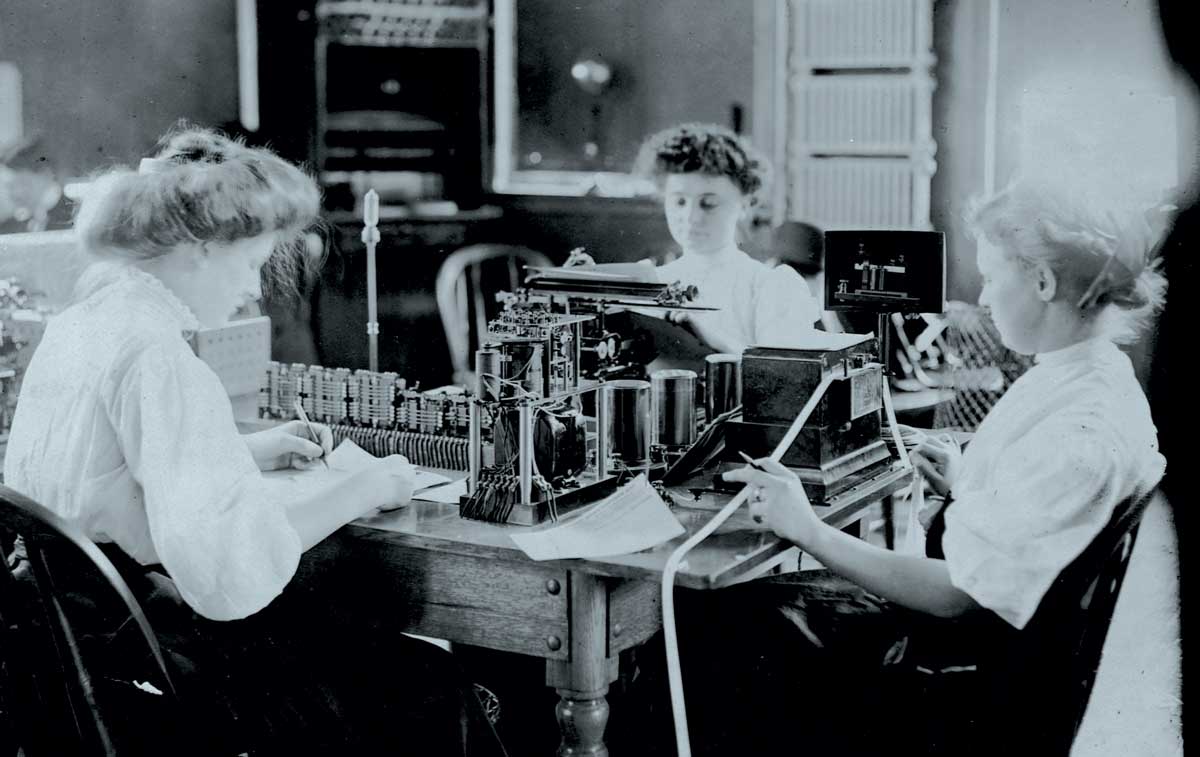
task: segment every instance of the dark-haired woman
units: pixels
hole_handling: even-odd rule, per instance
[[[741,137],[722,127],[706,124],[682,124],[652,135],[641,145],[634,172],[654,181],[661,194],[669,230],[683,255],[657,269],[659,281],[697,286],[699,292],[698,303],[718,308],[717,312],[681,315],[708,346],[718,352],[739,353],[752,344],[788,346],[803,342],[804,335],[812,332],[821,310],[804,280],[789,266],[772,268],[752,258],[737,246],[738,223],[748,216],[769,173],[766,162]]]

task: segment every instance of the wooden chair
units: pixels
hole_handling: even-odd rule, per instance
[[[1004,624],[991,649],[984,650],[973,670],[945,670],[933,673],[929,686],[934,709],[941,710],[927,739],[931,754],[1038,755],[1066,757],[1081,725],[1099,667],[1103,647],[1136,538],[1138,526],[1149,504],[1162,496],[1157,490],[1124,501],[1098,536],[1055,580],[1030,622],[1020,632]]]
[[[1033,363],[1033,358],[1016,354],[1003,345],[998,332],[984,308],[964,302],[949,302],[945,313],[944,348],[948,370],[942,370],[942,385],[954,391],[954,398],[938,406],[933,425],[938,428],[966,431],[974,431],[990,409],[1008,389]]]
[[[0,527],[23,538],[33,582],[18,579],[6,561],[0,571],[0,690],[10,721],[9,729],[26,757],[45,755],[110,755],[136,753],[181,753],[178,743],[165,752],[162,744],[131,743],[122,736],[136,731],[135,742],[151,737],[151,726],[167,717],[177,701],[175,688],[157,639],[143,611],[112,562],[82,532],[36,502],[0,484]],[[131,635],[139,636],[146,653],[145,680],[115,682],[93,674],[81,635],[55,577],[68,578],[67,566],[91,568],[128,612]],[[136,711],[113,712],[105,691],[119,684],[129,696],[121,701],[143,703]]]
[[[496,292],[506,290],[496,284],[498,274],[507,274],[503,281],[507,291],[513,291],[521,285],[520,266],[551,266],[551,260],[541,253],[524,247],[498,244],[479,244],[462,248],[450,254],[442,264],[437,275],[435,289],[438,308],[445,332],[453,367],[455,384],[469,383],[473,372],[472,357],[474,347],[486,331],[488,319],[498,311],[494,298]]]

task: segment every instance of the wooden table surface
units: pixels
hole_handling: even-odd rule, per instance
[[[305,561],[309,571],[334,572],[348,602],[365,602],[409,632],[465,644],[535,656],[546,660],[546,683],[561,696],[556,711],[562,735],[559,755],[607,755],[603,736],[608,717],[607,689],[617,676],[619,653],[650,638],[661,626],[661,575],[667,559],[677,546],[703,526],[732,495],[704,492],[696,499],[687,486],[709,487],[711,471],[670,491],[677,504],[672,510],[686,530],[684,535],[647,551],[613,557],[535,562],[511,541],[510,534],[529,527],[491,524],[459,518],[457,505],[421,502],[346,526],[309,552]],[[797,552],[741,510],[689,555],[676,585],[699,589],[716,588],[758,577]],[[867,507],[908,485],[911,473],[893,465],[817,509],[833,526],[846,527],[861,518]]]
[[[530,561],[511,539],[509,534],[527,531],[531,527],[467,520],[458,516],[458,506],[418,501],[407,507],[356,522],[347,528],[360,538],[373,540],[382,539],[399,546],[479,556]],[[685,566],[678,572],[676,585],[701,590],[718,588],[745,580],[747,573],[757,573],[779,562],[784,554],[796,548],[778,539],[766,526],[752,522],[746,508],[740,508],[732,517],[688,555]],[[540,564],[583,570],[598,576],[658,580],[671,553],[707,523],[733,495],[705,492],[694,495],[689,488],[710,488],[713,471],[708,471],[668,490],[677,502],[672,511],[685,529],[684,534],[649,550],[630,554],[585,559],[545,561]],[[825,522],[841,529],[857,521],[867,506],[909,485],[912,475],[896,465],[815,508]],[[455,478],[464,476],[461,471],[437,471]],[[371,531],[386,531],[386,537]]]

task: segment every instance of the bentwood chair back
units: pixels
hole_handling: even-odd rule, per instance
[[[0,485],[0,528],[23,539],[28,561],[12,568],[5,559],[0,570],[0,685],[11,737],[26,757],[146,753],[143,740],[175,705],[175,689],[157,639],[143,611],[112,562],[82,532],[46,508],[6,486]],[[98,580],[89,585],[105,587],[113,596],[106,598],[129,615],[122,632],[144,647],[145,664],[127,680],[115,680],[109,672],[99,676],[92,669],[89,645],[72,612],[75,602],[66,596],[80,569],[94,570]]]
[[[451,357],[455,383],[468,383],[473,372],[472,355],[487,327],[487,322],[499,309],[494,296],[501,291],[514,291],[524,281],[520,269],[527,266],[551,266],[551,261],[544,254],[524,247],[498,244],[481,244],[464,247],[450,254],[439,268],[435,286],[437,303]]]
[[[1101,655],[1143,515],[1150,504],[1163,496],[1158,490],[1132,497],[1120,504],[1109,521],[1092,543],[1059,574],[1028,624],[1018,632],[997,619],[1004,629],[990,649],[981,649],[975,671],[954,669],[934,674],[943,681],[933,687],[942,695],[933,709],[942,711],[930,740],[933,754],[1024,755],[1067,757],[1081,725],[1101,661]]]

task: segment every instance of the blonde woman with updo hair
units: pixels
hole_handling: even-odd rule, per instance
[[[414,469],[402,456],[390,456],[322,490],[299,491],[292,483],[264,478],[263,470],[312,467],[332,446],[329,428],[318,427],[319,445],[297,420],[257,434],[239,435],[222,382],[190,349],[187,337],[199,328],[223,325],[240,307],[261,297],[261,281],[288,275],[288,253],[319,216],[319,193],[312,177],[265,149],[252,148],[207,129],[181,127],[135,170],[111,170],[92,181],[77,212],[75,228],[81,250],[92,261],[78,280],[75,302],[51,320],[25,375],[4,462],[5,482],[81,528],[110,557],[135,590],[172,661],[197,728],[170,753],[193,747],[198,754],[502,754],[469,686],[446,652],[390,629],[366,606],[340,613],[292,583],[303,553],[352,519],[409,503]],[[93,633],[102,639],[117,636],[108,607],[92,608]],[[151,731],[155,724],[149,719],[131,724],[131,732]],[[135,662],[112,655],[114,675]]]
[[[983,287],[978,302],[988,310],[1006,347],[1037,360],[988,413],[964,452],[953,443],[930,435],[911,457],[933,488],[947,498],[942,530],[928,533],[926,557],[885,550],[825,523],[811,506],[796,473],[767,458],[724,476],[750,486],[750,514],[826,568],[764,580],[685,602],[679,624],[685,675],[714,689],[688,698],[696,754],[763,754],[790,737],[773,725],[802,710],[805,724],[794,736],[806,755],[905,753],[904,734],[922,733],[920,705],[917,692],[890,691],[884,673],[915,665],[913,650],[980,650],[1026,626],[1057,576],[1101,533],[1121,501],[1153,490],[1166,469],[1147,402],[1128,357],[1117,346],[1136,337],[1163,303],[1165,281],[1152,263],[1163,219],[1118,217],[1075,202],[1066,191],[1019,182],[976,205],[971,218]],[[716,645],[725,650],[712,670],[704,668]],[[900,711],[914,718],[900,724],[882,715]]]

